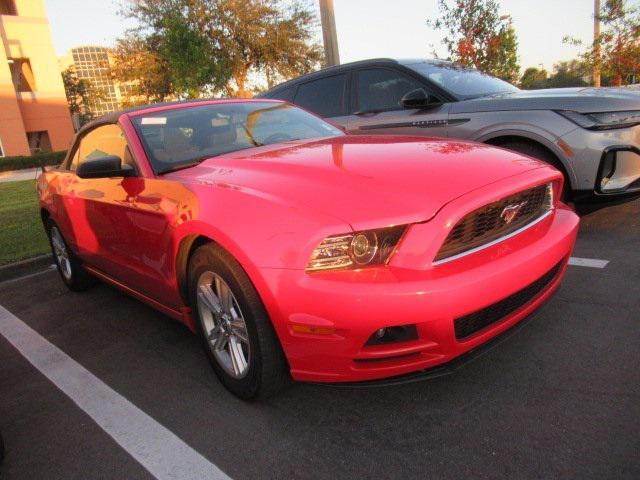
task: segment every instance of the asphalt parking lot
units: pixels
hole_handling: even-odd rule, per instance
[[[245,403],[228,394],[212,373],[196,338],[184,327],[109,286],[101,285],[81,295],[67,291],[54,270],[0,285],[0,305],[33,330],[95,376],[88,388],[71,385],[79,393],[72,401],[0,334],[0,427],[8,453],[0,472],[0,479],[65,478],[137,479],[161,477],[148,471],[148,462],[163,446],[179,443],[188,447],[186,458],[216,466],[232,479],[275,478],[334,479],[379,478],[640,479],[640,200],[595,211],[584,216],[574,257],[609,261],[604,268],[571,266],[559,292],[523,327],[497,346],[451,375],[413,384],[353,391],[299,383],[267,403]],[[117,393],[132,413],[131,426],[145,414],[155,427],[137,431],[133,440],[125,425],[94,421],[107,398],[91,390],[102,383]],[[89,402],[97,408],[91,417],[82,406]],[[177,466],[167,478],[184,478]],[[41,348],[38,342],[23,347],[35,353]]]

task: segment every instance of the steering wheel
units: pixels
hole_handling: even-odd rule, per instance
[[[278,132],[271,135],[264,139],[263,143],[265,144],[269,144],[287,141],[292,140],[294,140],[294,137],[282,132]]]

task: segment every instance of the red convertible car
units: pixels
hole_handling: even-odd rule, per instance
[[[273,393],[288,380],[343,383],[403,378],[430,370],[476,349],[523,319],[545,302],[560,283],[575,241],[579,218],[560,201],[562,174],[540,161],[490,146],[458,141],[404,137],[349,136],[315,116],[289,104],[277,101],[220,100],[158,105],[110,115],[82,128],[62,165],[41,175],[38,185],[42,217],[63,282],[72,290],[86,289],[97,276],[182,322],[200,335],[215,372],[230,391],[245,399]]]

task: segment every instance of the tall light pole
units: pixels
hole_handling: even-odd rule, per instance
[[[337,35],[333,5],[333,0],[320,0],[320,9],[325,55],[325,66],[331,66],[340,64]]]
[[[601,9],[600,0],[594,0],[594,55],[593,78],[593,83],[595,87],[601,87],[601,73],[600,69],[601,63],[600,36],[600,15]]]

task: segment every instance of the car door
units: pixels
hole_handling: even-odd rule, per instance
[[[85,262],[130,287],[152,298],[159,299],[172,297],[171,289],[163,275],[163,271],[170,248],[171,236],[169,225],[171,218],[167,213],[167,199],[163,197],[161,182],[140,176],[100,178],[81,178],[74,174],[78,166],[91,159],[109,155],[118,156],[137,173],[139,169],[123,132],[118,124],[109,124],[97,127],[83,135],[73,155],[69,170],[72,176],[63,193],[66,211],[68,215],[75,249]]]
[[[380,134],[434,136],[446,137],[448,133],[447,127],[450,104],[442,102],[429,108],[417,109],[403,107],[401,100],[407,93],[420,89],[424,90],[425,94],[441,100],[425,83],[415,77],[397,69],[388,67],[370,67],[354,70],[353,75],[353,101],[352,114],[343,120],[348,133],[353,134]]]

